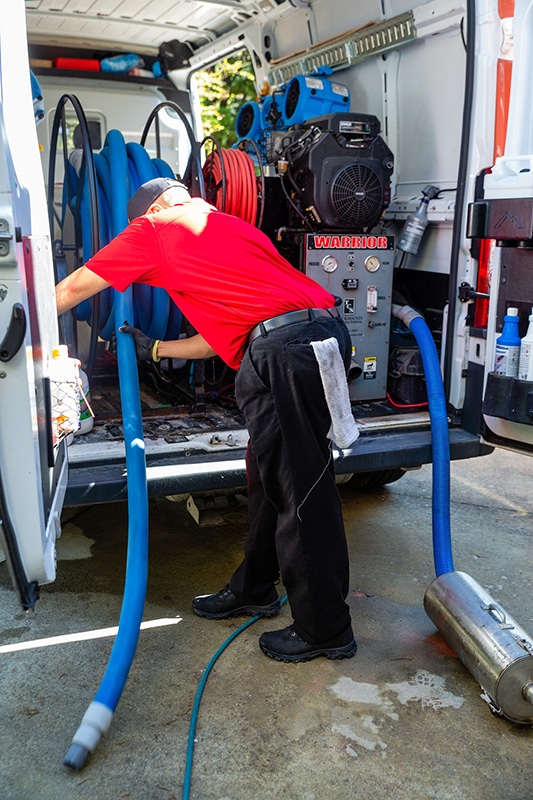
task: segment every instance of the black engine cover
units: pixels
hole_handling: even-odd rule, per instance
[[[394,162],[392,153],[379,135],[380,125],[376,116],[351,113],[338,113],[306,121],[302,135],[314,127],[316,133],[309,146],[290,165],[292,185],[300,191],[299,200],[303,211],[312,216],[316,224],[326,227],[347,230],[369,228],[376,224],[390,200],[390,183]]]

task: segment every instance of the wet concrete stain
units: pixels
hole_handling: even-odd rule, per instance
[[[381,751],[383,759],[388,745],[385,740],[387,731],[387,720],[400,721],[400,713],[390,695],[395,693],[397,702],[405,706],[411,703],[419,703],[421,708],[427,710],[436,710],[448,707],[459,708],[464,704],[464,698],[456,695],[446,689],[444,679],[425,670],[418,670],[410,679],[397,683],[384,683],[380,686],[368,683],[360,683],[346,676],[341,677],[330,689],[334,696],[352,706],[349,711],[345,708],[334,708],[333,713],[335,720],[331,726],[331,731],[347,739],[346,752],[356,758],[360,753],[354,749],[355,745],[368,751]]]

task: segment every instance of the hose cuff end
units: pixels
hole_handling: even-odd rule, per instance
[[[100,739],[106,732],[111,722],[113,715],[113,711],[98,701],[93,701],[89,706],[82,720],[81,724],[75,734],[72,741],[73,745],[78,745],[84,748],[89,752],[93,752]]]
[[[416,311],[408,305],[401,305],[392,303],[391,315],[399,319],[409,328],[411,323],[413,319],[419,318],[423,319],[423,316],[420,312]]]

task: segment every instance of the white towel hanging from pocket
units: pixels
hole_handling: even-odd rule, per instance
[[[352,413],[347,380],[343,361],[339,349],[338,342],[335,336],[325,340],[310,343],[313,348],[318,364],[325,395],[331,418],[331,426],[327,436],[341,449],[348,447],[359,437],[359,431]]]

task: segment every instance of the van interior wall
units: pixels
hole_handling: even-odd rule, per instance
[[[427,228],[418,252],[403,259],[401,273],[396,269],[397,282],[410,292],[410,298],[422,310],[436,307],[442,312],[447,301],[449,289],[446,278],[449,274],[453,227],[453,214],[460,148],[464,91],[465,49],[461,28],[418,40],[397,50],[362,60],[349,68],[336,70],[331,78],[348,86],[351,97],[350,111],[375,115],[381,122],[382,135],[393,153],[395,162],[391,188],[392,202],[381,223],[385,232],[397,241],[406,217],[397,209],[413,211],[420,199],[422,189],[429,184],[441,189],[438,214],[429,214],[432,224]],[[335,14],[331,14],[331,3],[326,0],[316,0],[312,5],[314,20],[322,42],[346,32],[346,20],[350,21],[350,30],[384,18],[381,2],[353,3],[349,0],[340,0],[335,6]],[[296,19],[289,17],[278,20],[275,29],[276,54],[280,59],[316,43],[310,41],[309,25],[294,25]],[[392,1],[387,6],[387,18],[402,14],[410,7],[404,3]],[[422,273],[440,275],[436,281],[422,279]],[[402,256],[398,251],[395,262],[397,268]],[[300,8],[295,14],[303,17],[304,11]]]
[[[403,196],[415,195],[427,182],[450,190],[455,187],[461,130],[465,57],[465,50],[461,32],[457,29],[416,41],[398,50],[364,60],[349,68],[336,71],[333,78],[347,85],[351,93],[351,110],[376,115],[381,122],[383,135],[395,156],[395,172],[393,176],[393,192]],[[318,0],[312,4],[313,13],[322,42],[346,32],[346,19],[352,29],[383,19],[382,3],[378,2],[353,3],[349,0],[335,2],[335,14],[331,14],[331,1]],[[275,30],[277,58],[286,57],[315,43],[311,42],[305,25],[294,26],[294,19],[289,17],[278,20]],[[412,5],[394,1],[387,4],[387,17],[393,17],[406,11]]]

